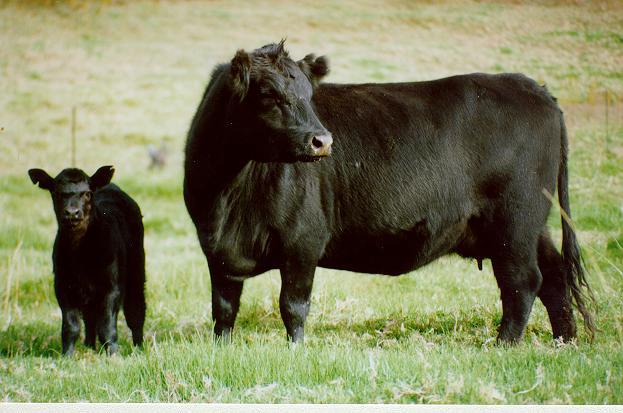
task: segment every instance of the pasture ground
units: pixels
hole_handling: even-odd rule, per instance
[[[0,214],[0,399],[6,401],[220,402],[405,403],[623,403],[623,271],[623,5],[619,2],[575,2],[515,3],[387,1],[383,7],[374,1],[322,1],[305,3],[274,0],[255,2],[122,1],[96,2],[8,1],[0,3]],[[548,319],[541,303],[536,302],[523,344],[510,348],[493,345],[501,313],[499,294],[488,261],[481,273],[474,262],[448,256],[412,274],[394,278],[318,269],[304,346],[289,347],[278,311],[279,276],[274,271],[246,282],[233,344],[223,347],[212,342],[209,275],[181,197],[182,156],[185,134],[214,64],[231,59],[238,48],[252,49],[285,37],[291,54],[297,59],[311,52],[330,56],[332,72],[326,81],[346,82],[427,80],[457,73],[520,71],[546,84],[565,110],[570,136],[570,186],[572,212],[597,300],[596,319],[600,331],[591,345],[582,328],[578,342],[559,346],[552,343]],[[77,106],[77,165],[90,173],[106,163],[116,165],[115,181],[141,204],[146,230],[148,312],[145,349],[133,352],[127,327],[120,321],[121,355],[109,358],[79,346],[76,358],[60,358],[60,313],[52,290],[51,249],[56,228],[49,196],[31,184],[25,171],[39,166],[54,174],[70,164],[71,106]],[[163,170],[148,170],[147,144],[168,146],[170,163]],[[550,221],[554,237],[560,241],[560,220],[554,207]]]

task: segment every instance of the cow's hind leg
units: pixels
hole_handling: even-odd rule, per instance
[[[522,337],[530,315],[534,300],[541,285],[542,276],[537,264],[536,249],[536,241],[532,242],[523,242],[507,243],[504,251],[492,259],[494,273],[501,292],[501,296],[503,313],[498,335],[498,341],[509,343],[517,343]]]
[[[215,323],[214,328],[214,332],[216,339],[225,342],[231,341],[231,335],[239,308],[241,295],[243,288],[243,282],[229,279],[222,273],[211,269],[210,272],[211,277],[212,299],[212,317]]]
[[[538,246],[538,264],[543,277],[543,282],[538,295],[546,308],[552,326],[553,336],[555,339],[562,338],[565,342],[576,337],[576,325],[573,315],[572,304],[565,273],[562,257],[556,249],[548,233],[542,233],[539,239]]]

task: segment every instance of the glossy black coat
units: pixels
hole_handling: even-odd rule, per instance
[[[117,317],[119,309],[123,307],[127,323],[131,330],[134,344],[141,345],[143,340],[143,328],[146,308],[144,292],[145,274],[142,215],[136,202],[115,185],[109,183],[113,170],[109,167],[103,167],[91,178],[82,171],[74,168],[64,169],[54,180],[41,170],[29,170],[33,182],[51,191],[59,227],[54,244],[53,255],[54,284],[57,300],[62,312],[62,353],[71,356],[80,333],[80,319],[85,321],[85,345],[95,348],[97,336],[109,355],[117,351]],[[64,216],[64,212],[71,206],[79,209],[75,216],[80,216],[72,226]]]
[[[245,55],[250,68],[243,99],[238,91],[239,52],[230,65],[217,66],[190,127],[186,149],[184,192],[187,208],[197,230],[199,241],[208,262],[212,283],[212,305],[216,336],[229,337],[237,313],[244,279],[272,269],[280,269],[282,278],[280,308],[289,339],[301,341],[316,266],[359,272],[397,275],[409,272],[452,252],[479,260],[491,259],[501,293],[503,316],[498,339],[513,343],[522,337],[535,297],[539,296],[547,308],[555,337],[572,338],[577,334],[571,306],[574,300],[590,330],[592,325],[581,288],[586,286],[574,233],[563,219],[563,256],[555,250],[545,224],[551,205],[544,192],[554,193],[558,184],[561,208],[569,214],[567,183],[567,139],[562,112],[547,90],[522,74],[471,74],[424,82],[381,84],[318,84],[328,68],[326,59],[309,56],[298,62],[292,61],[280,45],[270,45]],[[289,123],[301,129],[316,121],[333,137],[332,155],[314,163],[300,147],[300,133],[286,134],[276,125],[274,131],[261,122],[267,116],[280,118],[274,125]],[[262,89],[276,96],[297,95],[291,100],[305,102],[293,113],[276,99],[268,109],[253,94]],[[314,92],[307,103],[307,91]]]

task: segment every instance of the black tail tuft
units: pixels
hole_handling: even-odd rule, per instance
[[[558,182],[558,197],[561,210],[562,230],[562,256],[567,278],[567,285],[576,307],[583,317],[585,328],[591,340],[593,339],[596,329],[592,315],[587,306],[587,302],[595,303],[594,296],[586,278],[579,246],[572,226],[569,202],[567,157],[568,153],[568,138],[564,118],[561,113],[561,158],[559,167]]]

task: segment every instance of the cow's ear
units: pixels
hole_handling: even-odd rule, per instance
[[[322,78],[326,76],[329,72],[329,64],[327,56],[321,56],[316,58],[314,54],[309,54],[302,59],[298,63],[301,69],[308,77],[314,86],[318,84]]]
[[[243,50],[238,50],[234,58],[232,59],[230,72],[233,90],[235,95],[242,101],[248,92],[250,82],[251,60],[250,56]]]
[[[114,166],[101,166],[90,178],[90,185],[92,190],[94,191],[110,183],[111,180],[114,173]]]
[[[33,184],[38,184],[40,188],[52,191],[54,187],[54,180],[48,173],[41,169],[35,168],[28,171],[29,176]]]

